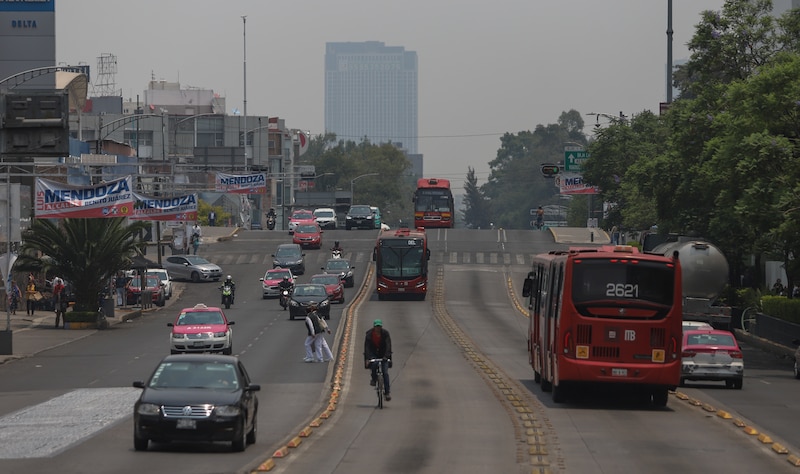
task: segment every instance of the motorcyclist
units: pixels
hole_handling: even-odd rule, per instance
[[[232,275],[227,275],[226,279],[224,281],[222,286],[229,286],[231,289],[231,304],[233,304],[235,299],[235,283],[232,279]]]
[[[338,253],[338,256],[341,256],[343,252],[343,248],[340,245],[339,240],[335,241],[333,246],[331,249],[331,251],[334,256]]]
[[[288,276],[284,276],[282,281],[278,283],[281,290],[286,290],[291,292],[293,285]]]
[[[271,207],[267,213],[266,215],[268,219],[270,217],[276,220],[277,216],[275,209]]]

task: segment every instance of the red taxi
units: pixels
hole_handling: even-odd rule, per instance
[[[204,304],[198,304],[191,308],[183,308],[174,323],[167,323],[167,326],[172,328],[170,336],[170,354],[189,353],[217,352],[228,355],[232,354],[232,331],[230,327],[234,322],[228,320],[220,307],[209,307]]]
[[[344,285],[343,280],[341,280],[337,274],[316,274],[311,277],[310,283],[324,285],[330,300],[343,304],[345,300],[344,293]]]
[[[267,270],[263,278],[259,278],[262,283],[262,298],[265,299],[269,297],[278,297],[281,293],[281,289],[279,285],[286,276],[294,286],[295,280],[294,276],[289,268],[279,268],[281,267]]]
[[[294,233],[297,226],[303,224],[316,224],[316,220],[314,216],[312,211],[303,209],[301,210],[297,210],[292,213],[289,219],[288,226],[288,230],[290,235]]]

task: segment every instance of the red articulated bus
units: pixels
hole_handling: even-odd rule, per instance
[[[373,259],[376,263],[376,271],[377,291],[379,300],[383,300],[390,295],[404,296],[424,300],[427,292],[429,250],[424,229],[413,230],[406,227],[402,227],[394,230],[384,230],[379,233],[373,255]]]
[[[534,256],[532,269],[525,280],[522,295],[527,298],[530,315],[528,341],[529,361],[534,369],[534,379],[545,392],[551,391],[554,402],[565,402],[574,386],[593,383],[612,384],[645,393],[655,406],[666,407],[669,390],[673,390],[680,383],[682,326],[681,268],[677,252],[671,256],[642,253],[635,247],[624,245],[607,245],[556,251]]]
[[[414,205],[414,226],[418,228],[453,228],[455,219],[454,212],[454,201],[449,180],[437,178],[423,178],[418,180],[413,199]]]

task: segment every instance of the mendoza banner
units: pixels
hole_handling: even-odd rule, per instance
[[[253,194],[266,193],[266,173],[260,173],[245,175],[233,175],[218,172],[216,173],[215,190],[218,192],[222,192],[244,194]]]
[[[589,185],[584,182],[581,174],[569,173],[560,174],[555,177],[555,185],[559,187],[560,194],[599,194],[599,187]]]
[[[197,219],[198,203],[197,194],[192,194],[173,197],[149,197],[133,192],[135,200],[132,214],[129,219],[136,220],[175,221],[193,221]]]
[[[45,218],[100,218],[129,217],[133,211],[134,197],[132,191],[132,177],[128,177],[87,187],[74,186],[41,178],[36,178],[35,191],[35,216]]]

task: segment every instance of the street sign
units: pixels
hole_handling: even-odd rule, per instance
[[[565,171],[576,172],[580,172],[582,167],[583,162],[590,156],[589,152],[582,150],[565,150]]]

